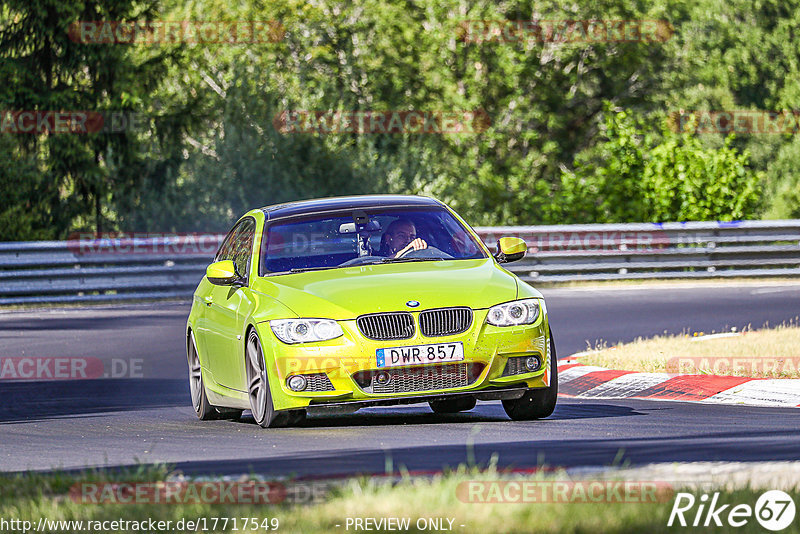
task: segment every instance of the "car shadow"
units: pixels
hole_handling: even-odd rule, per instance
[[[367,408],[351,414],[331,415],[310,415],[302,423],[293,426],[304,428],[349,427],[441,424],[463,423],[467,424],[501,422],[511,422],[510,418],[505,413],[500,402],[482,403],[472,410],[453,414],[438,414],[433,412],[424,404],[400,407]],[[637,416],[646,414],[630,407],[610,404],[591,404],[557,404],[555,412],[549,417],[540,421],[548,421]],[[256,424],[249,411],[245,411],[239,422],[247,424]]]

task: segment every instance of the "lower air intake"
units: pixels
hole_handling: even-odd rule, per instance
[[[475,382],[483,368],[483,364],[460,363],[440,366],[433,365],[393,369],[362,371],[353,377],[365,392],[377,394],[392,394],[452,389],[469,386]]]

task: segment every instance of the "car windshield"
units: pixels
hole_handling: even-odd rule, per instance
[[[428,208],[388,208],[357,210],[281,220],[268,224],[262,248],[261,273],[272,274],[362,265],[400,262],[474,259],[487,257],[479,243],[450,212],[443,208],[432,207]]]

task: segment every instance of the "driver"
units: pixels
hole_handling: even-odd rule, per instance
[[[416,229],[414,223],[407,219],[397,219],[388,225],[387,229],[381,240],[381,246],[378,255],[390,257],[400,257],[411,250],[417,250],[426,249],[429,245],[422,239],[416,237]]]

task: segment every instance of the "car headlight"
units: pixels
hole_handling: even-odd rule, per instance
[[[270,326],[275,335],[284,343],[291,344],[309,342],[323,341],[336,338],[343,335],[343,331],[340,325],[336,321],[328,319],[286,319],[284,320],[274,320],[270,321]]]
[[[541,310],[537,299],[524,299],[501,304],[491,307],[488,312],[487,318],[487,322],[495,326],[512,326],[535,323]]]

